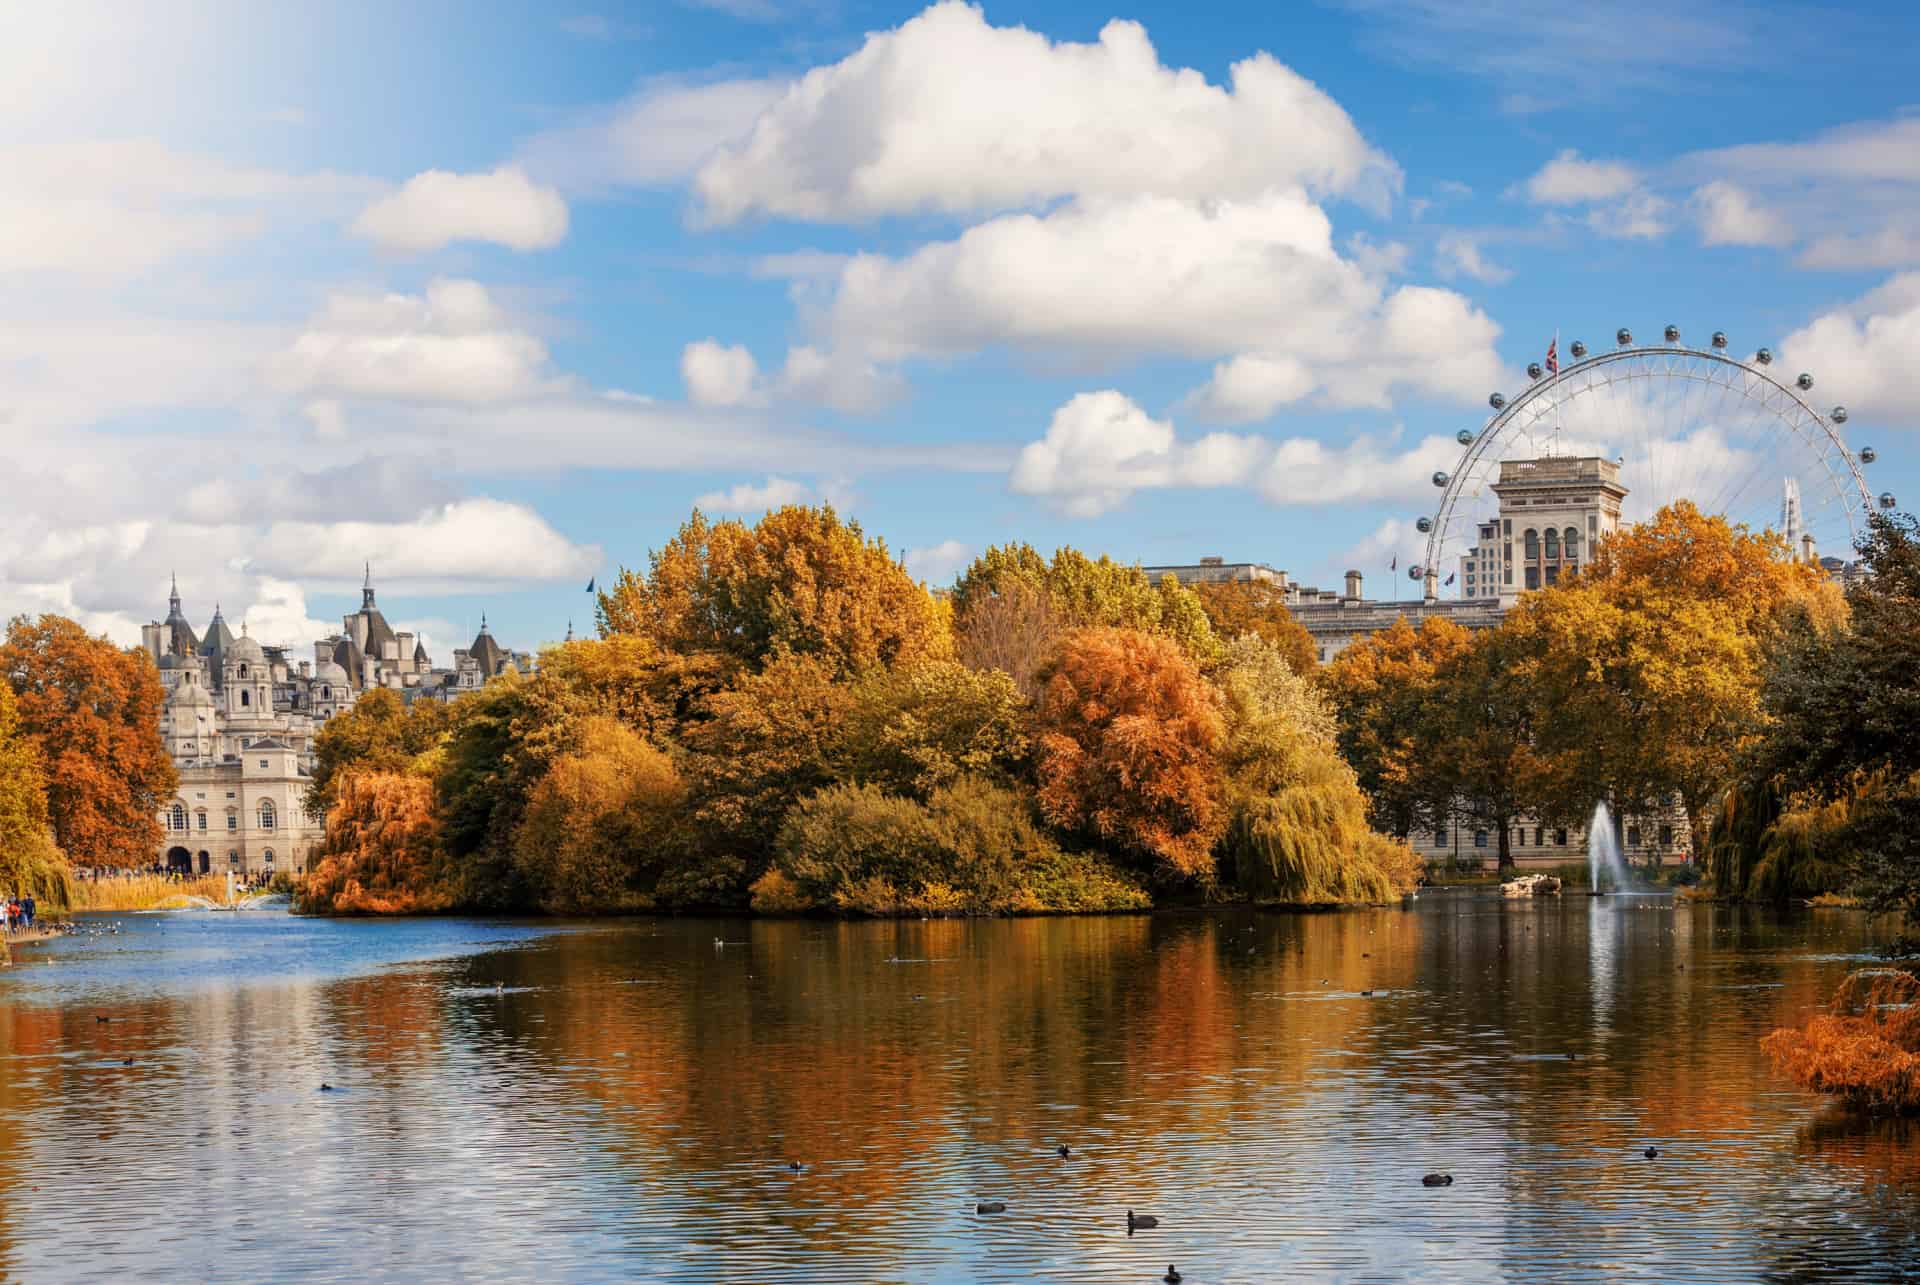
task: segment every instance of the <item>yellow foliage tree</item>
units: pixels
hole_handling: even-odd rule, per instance
[[[1204,668],[1212,666],[1219,658],[1220,642],[1198,597],[1168,575],[1155,582],[1138,566],[1118,563],[1106,556],[1094,560],[1072,548],[1058,549],[1049,562],[1030,545],[1020,544],[990,547],[960,576],[954,591],[955,617],[963,634],[973,632],[973,619],[997,599],[1024,592],[1042,595],[1058,628],[1119,628],[1170,638]]]
[[[1434,722],[1432,709],[1441,694],[1436,676],[1442,667],[1465,655],[1473,645],[1469,631],[1439,616],[1428,616],[1416,631],[1402,615],[1388,628],[1355,641],[1318,673],[1336,709],[1340,755],[1356,770],[1360,784],[1369,798],[1375,826],[1402,837],[1417,827],[1435,825],[1451,806],[1450,784],[1436,773],[1424,739]]]
[[[325,914],[415,914],[446,910],[455,899],[442,875],[444,859],[432,780],[420,772],[367,771],[345,773],[336,783],[322,851],[298,890],[300,909]]]
[[[1276,646],[1292,671],[1303,676],[1315,672],[1319,651],[1310,633],[1295,619],[1285,603],[1284,592],[1272,583],[1247,581],[1197,583],[1191,588],[1206,614],[1216,635],[1224,640],[1250,633]]]
[[[597,715],[582,721],[576,751],[557,757],[531,792],[515,841],[515,862],[538,907],[552,914],[650,908],[651,888],[663,865],[665,841],[680,813],[686,789],[668,757],[630,728],[610,717]]]
[[[40,909],[51,911],[67,908],[71,901],[70,877],[65,860],[50,837],[45,778],[37,748],[22,729],[11,687],[0,681],[0,895],[32,895]]]

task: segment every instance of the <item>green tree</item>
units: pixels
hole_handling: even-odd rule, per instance
[[[145,651],[121,648],[60,616],[44,615],[35,620],[16,616],[0,645],[0,673],[15,694],[21,732],[34,743],[47,780],[48,811],[58,846],[76,863],[100,866],[141,866],[153,861],[163,834],[158,812],[176,788],[177,777],[159,730],[164,693],[157,671]]]
[[[334,784],[345,771],[403,772],[416,758],[441,744],[452,721],[449,703],[424,699],[409,706],[395,690],[377,686],[362,693],[350,709],[327,720],[313,738],[315,765],[307,796],[307,810],[323,816],[334,802]]]
[[[1205,668],[1217,662],[1221,646],[1200,600],[1169,575],[1153,582],[1139,566],[1120,564],[1105,556],[1095,560],[1070,547],[1058,550],[1049,562],[1028,544],[989,547],[959,578],[953,596],[955,617],[963,634],[970,632],[970,622],[995,599],[1024,591],[1044,597],[1059,628],[1119,628],[1168,637]]]
[[[954,661],[928,661],[893,669],[871,671],[854,684],[833,752],[837,775],[922,799],[965,775],[1005,786],[1027,776],[1031,747],[1030,710],[1009,675],[998,670],[976,671]]]

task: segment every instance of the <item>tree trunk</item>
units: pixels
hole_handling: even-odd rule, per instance
[[[1511,850],[1511,836],[1510,817],[1504,815],[1498,819],[1499,828],[1498,855],[1498,869],[1502,874],[1514,868],[1515,864]]]

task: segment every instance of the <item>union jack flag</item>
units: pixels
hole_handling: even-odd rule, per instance
[[[1450,573],[1445,582],[1445,585],[1450,586],[1455,583],[1456,575],[1458,573]]]
[[[1548,373],[1557,375],[1559,368],[1557,352],[1557,335],[1550,343],[1546,353],[1545,368]]]

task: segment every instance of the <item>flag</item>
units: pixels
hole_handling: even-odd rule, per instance
[[[596,577],[590,579],[585,591],[590,594],[595,592]]]
[[[1548,373],[1557,375],[1559,368],[1557,352],[1557,334],[1550,343],[1546,353],[1545,368]]]
[[[1450,573],[1443,584],[1450,586],[1455,583],[1456,573]]]
[[[1395,554],[1390,562],[1390,571],[1397,571],[1397,554]]]

